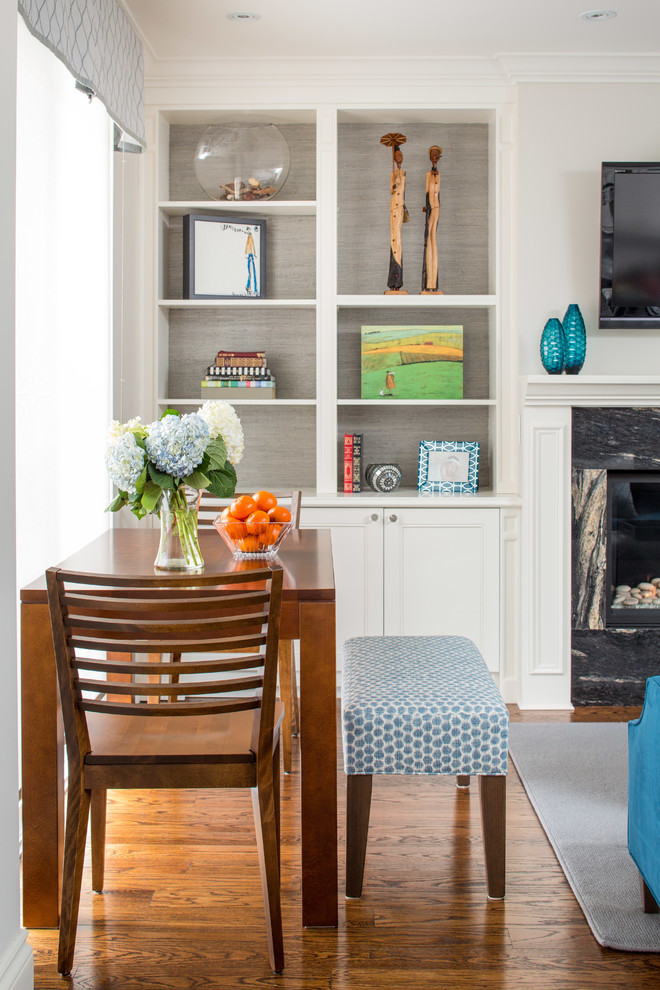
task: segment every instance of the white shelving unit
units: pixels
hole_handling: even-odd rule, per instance
[[[184,83],[161,79],[147,91],[148,152],[143,159],[144,297],[141,364],[143,415],[156,415],[167,406],[189,410],[198,407],[202,373],[219,349],[265,350],[278,383],[276,400],[234,400],[246,434],[246,453],[239,467],[239,489],[300,487],[303,492],[303,525],[328,526],[332,532],[338,600],[338,648],[344,635],[463,630],[481,643],[507,700],[516,700],[519,682],[519,541],[517,344],[508,259],[514,228],[514,103],[505,90],[430,87],[425,80],[376,88],[365,80],[343,88],[343,103],[318,84],[308,89],[256,82],[245,89],[196,77]],[[362,400],[360,334],[362,325],[462,325],[464,329],[464,397],[459,400]],[[202,213],[266,217],[267,270],[265,299],[185,300],[182,289],[182,216]],[[239,120],[277,123],[290,144],[291,172],[277,198],[264,202],[207,201],[194,176],[194,150],[206,126]],[[416,488],[419,440],[480,440],[480,488],[475,496],[421,496]],[[403,228],[405,296],[385,295],[389,257],[389,187],[391,156],[379,137],[393,129],[407,135],[403,166],[407,172],[406,201],[412,221]],[[441,208],[438,238],[441,295],[420,295],[425,173],[430,144],[441,145]],[[401,487],[389,495],[372,492],[342,493],[343,433],[362,432],[364,462],[400,462],[404,475]],[[478,594],[458,608],[453,591],[458,574],[460,582],[474,575]]]

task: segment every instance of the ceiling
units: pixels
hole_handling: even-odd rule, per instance
[[[244,57],[261,58],[306,56],[314,58],[343,57],[486,57],[517,53],[651,54],[660,51],[660,0],[611,0],[618,17],[589,22],[579,18],[581,12],[598,8],[597,0],[436,0],[276,0],[120,0],[152,56],[158,59]],[[226,15],[235,11],[261,14],[259,21],[230,21]]]

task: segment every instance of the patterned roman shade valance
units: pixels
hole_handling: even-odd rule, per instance
[[[143,59],[142,44],[117,0],[18,0],[18,8],[30,31],[59,57],[82,86],[91,90],[105,105],[109,114],[122,131],[141,146],[145,146],[143,95]]]

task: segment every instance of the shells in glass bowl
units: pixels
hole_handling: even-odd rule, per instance
[[[204,133],[196,149],[194,161],[195,174],[202,188],[211,199],[218,201],[262,201],[270,199],[280,190],[287,178],[290,166],[290,153],[287,141],[275,124],[246,122],[210,126]]]
[[[266,558],[275,556],[292,526],[292,522],[260,522],[234,521],[224,522],[219,515],[212,523],[236,559]]]

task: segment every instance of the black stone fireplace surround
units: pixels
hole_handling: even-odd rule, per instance
[[[660,673],[660,628],[627,626],[620,628],[606,627],[606,607],[609,591],[606,587],[607,471],[660,472],[660,408],[614,408],[574,407],[572,414],[572,543],[571,700],[573,705],[642,705],[646,679]]]

